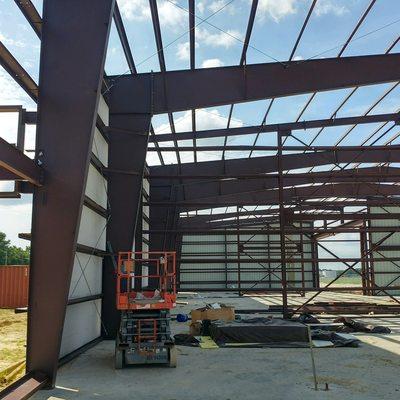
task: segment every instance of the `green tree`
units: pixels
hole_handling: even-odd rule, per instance
[[[25,247],[25,249],[10,244],[10,242],[7,238],[5,233],[0,232],[0,264],[14,265],[25,265],[29,263],[30,255],[30,247]]]

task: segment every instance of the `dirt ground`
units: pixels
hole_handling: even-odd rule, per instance
[[[4,309],[0,309],[0,372],[12,364],[25,358],[26,356],[26,337],[27,317],[27,313],[14,314],[14,310]],[[2,389],[2,384],[0,380],[0,389]]]

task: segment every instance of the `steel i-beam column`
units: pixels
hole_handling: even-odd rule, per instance
[[[43,23],[39,86],[40,90],[38,108],[38,127],[36,149],[36,158],[40,160],[45,171],[46,186],[35,189],[33,200],[32,245],[29,297],[27,355],[27,372],[41,371],[49,377],[53,386],[56,374],[73,264],[96,117],[107,46],[114,4],[114,0],[98,0],[94,8],[92,0],[80,0],[60,1],[44,0]]]
[[[123,114],[113,113],[113,102],[112,95],[109,104],[110,109],[109,142],[109,174],[108,178],[109,208],[110,217],[107,229],[107,240],[115,254],[120,251],[132,251],[141,201],[143,178],[151,117],[151,114]],[[103,337],[111,339],[115,337],[119,324],[119,312],[116,308],[115,295],[115,277],[114,264],[111,257],[107,257],[104,261],[103,278],[103,300],[102,304]]]
[[[281,265],[281,277],[282,295],[283,317],[286,318],[288,317],[287,313],[288,309],[287,298],[287,288],[286,265],[286,249],[285,226],[286,222],[284,201],[283,190],[284,185],[283,182],[283,174],[282,151],[282,137],[284,133],[281,131],[277,131],[278,154],[277,152],[278,160],[278,173],[279,191],[278,195],[279,207],[280,237]]]

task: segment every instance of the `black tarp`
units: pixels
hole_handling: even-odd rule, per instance
[[[259,343],[282,347],[297,347],[308,343],[308,333],[307,326],[299,322],[274,318],[249,318],[236,321],[213,321],[209,326],[210,335],[216,343],[220,344],[237,343]]]

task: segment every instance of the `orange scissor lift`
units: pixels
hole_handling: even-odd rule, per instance
[[[120,328],[116,338],[115,359],[115,367],[119,369],[126,365],[144,364],[153,363],[167,364],[172,367],[176,367],[176,349],[170,331],[170,311],[176,304],[176,252],[120,252],[118,256],[116,301],[117,307],[121,312]]]

